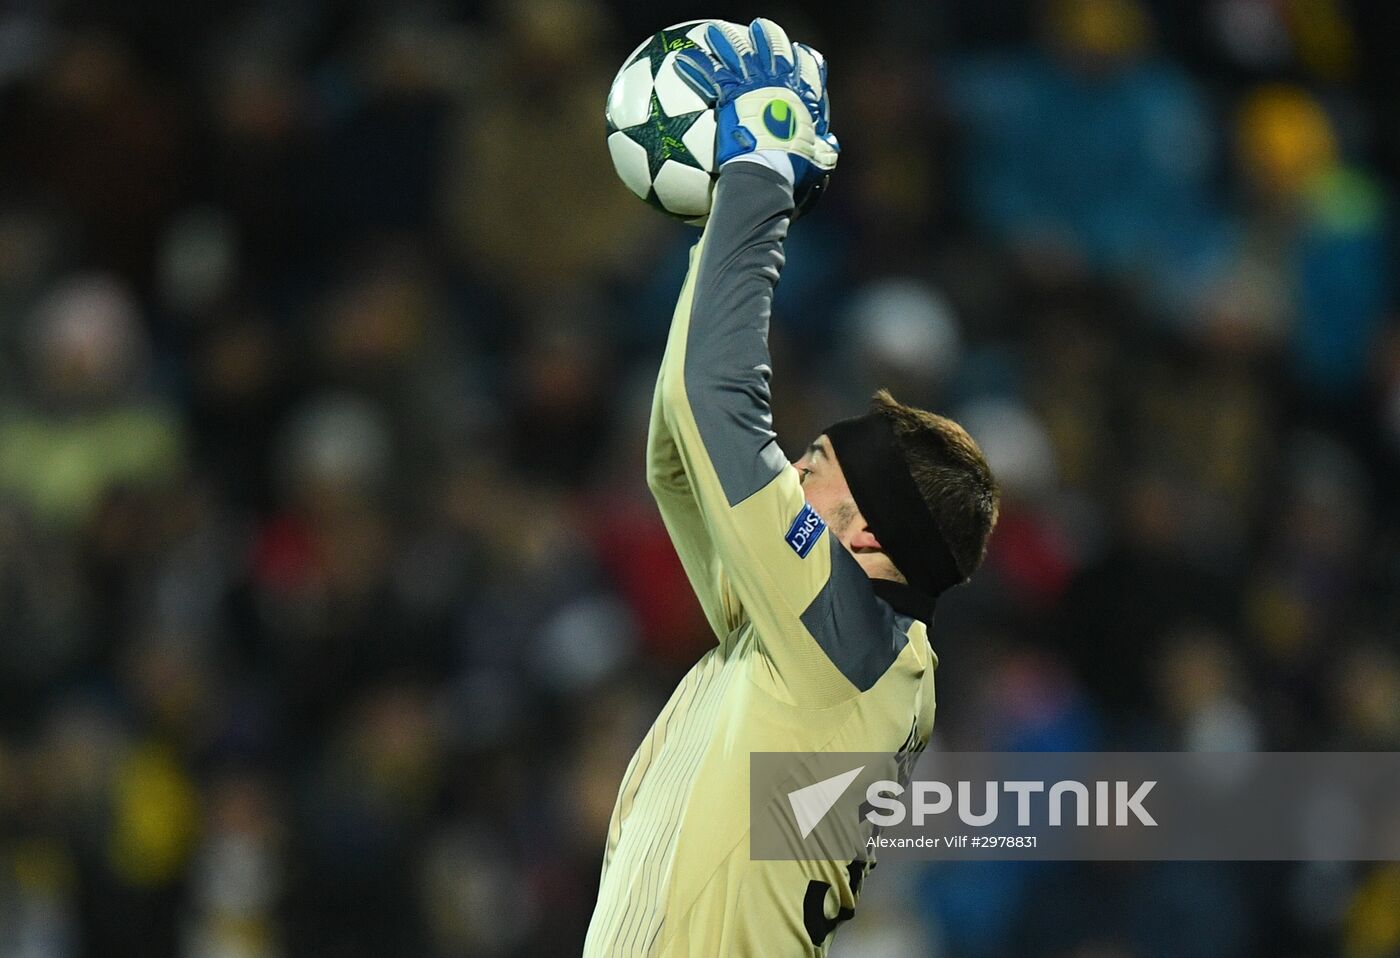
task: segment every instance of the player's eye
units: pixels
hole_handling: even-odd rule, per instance
[[[804,484],[807,477],[814,471],[806,467],[802,467],[799,469],[800,475],[799,484]]]

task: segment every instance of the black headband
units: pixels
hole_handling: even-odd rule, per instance
[[[892,421],[878,410],[861,417],[845,420],[825,430],[838,458],[856,505],[883,549],[912,588],[932,598],[964,580],[942,533],[914,481],[908,463],[898,447]]]

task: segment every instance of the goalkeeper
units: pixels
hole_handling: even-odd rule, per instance
[[[721,169],[709,223],[694,249],[670,331],[654,397],[647,453],[649,485],[717,641],[675,690],[627,767],[610,824],[599,894],[583,953],[590,958],[825,955],[838,923],[852,916],[869,862],[752,861],[748,855],[750,752],[918,752],[933,727],[935,657],[926,636],[937,596],[978,568],[997,515],[997,489],[979,448],[959,425],[878,393],[868,414],[832,425],[795,464],[785,460],[771,428],[767,329],[789,221],[815,200],[837,159],[837,141],[829,134],[823,61],[768,20],[755,20],[747,34],[731,26],[709,28],[714,60],[697,50],[683,51],[676,69],[717,108],[717,153]]]

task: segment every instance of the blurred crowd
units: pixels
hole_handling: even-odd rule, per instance
[[[0,958],[540,958],[578,954],[596,886],[605,826],[623,767],[662,701],[711,640],[644,486],[642,458],[651,383],[693,232],[637,202],[614,177],[603,143],[602,99],[622,55],[651,30],[696,12],[672,0],[440,2],[14,0],[0,19]],[[789,451],[862,404],[876,386],[959,418],[984,447],[1004,487],[1003,517],[983,573],[942,600],[931,637],[940,656],[937,749],[1400,750],[1400,331],[1395,305],[1395,186],[1400,180],[1400,66],[1381,0],[1005,0],[936,4],[879,3],[707,9],[734,20],[769,14],[828,53],[842,163],[823,208],[794,227],[774,318],[775,419]],[[1392,864],[1005,864],[882,868],[837,944],[836,955],[1089,958],[1393,958],[1400,953],[1400,867]]]

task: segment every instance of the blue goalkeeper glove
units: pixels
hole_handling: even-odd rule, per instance
[[[717,107],[716,157],[720,166],[737,159],[758,159],[788,177],[794,188],[794,199],[798,216],[812,207],[824,190],[839,155],[839,144],[829,130],[829,102],[826,90],[826,63],[821,54],[802,43],[793,44],[778,24],[762,18],[754,20],[746,34],[733,24],[710,25],[706,35],[713,54],[712,58],[696,47],[679,52],[675,70],[703,99]]]

